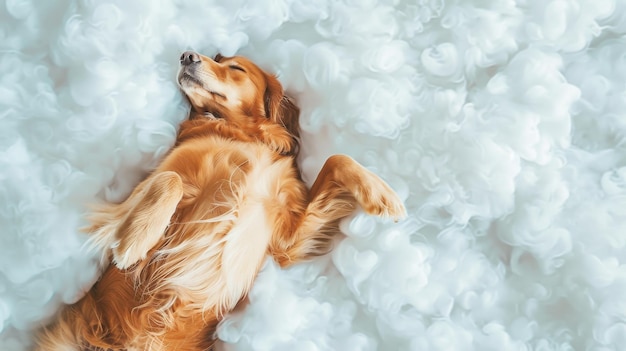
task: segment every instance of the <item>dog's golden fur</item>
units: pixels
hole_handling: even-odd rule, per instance
[[[367,213],[397,219],[406,215],[402,203],[387,184],[348,156],[334,155],[327,159],[310,191],[301,180],[295,161],[298,145],[298,109],[284,94],[279,81],[243,57],[226,58],[218,56],[215,60],[187,51],[182,55],[178,82],[191,104],[190,118],[181,124],[175,147],[152,174],[137,186],[124,203],[103,205],[94,211],[88,231],[93,245],[103,250],[105,262],[111,262],[100,279],[80,301],[64,308],[53,323],[38,332],[35,349],[48,351],[97,349],[206,351],[212,347],[216,325],[247,293],[265,257],[269,254],[283,267],[329,252],[338,221],[360,205]]]

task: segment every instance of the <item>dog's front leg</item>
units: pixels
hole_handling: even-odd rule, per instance
[[[138,185],[128,198],[123,203],[105,205],[96,210],[91,217],[93,225],[85,230],[92,234],[90,240],[92,245],[107,250],[112,249],[114,263],[121,269],[127,268],[146,257],[149,250],[156,245],[163,235],[177,206],[183,195],[183,185],[180,177],[176,172],[167,171],[154,174]]]

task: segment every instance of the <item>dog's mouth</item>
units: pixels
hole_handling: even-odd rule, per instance
[[[183,83],[191,83],[197,85],[204,88],[204,84],[197,78],[187,72],[183,70],[179,73],[179,82],[182,86]]]
[[[184,92],[184,85],[188,84],[195,85],[205,90],[214,96],[226,100],[226,96],[218,92],[208,89],[202,81],[184,70],[180,71],[178,80],[179,84]]]

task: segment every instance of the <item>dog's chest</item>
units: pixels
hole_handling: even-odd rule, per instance
[[[272,207],[280,188],[278,179],[285,174],[284,168],[289,166],[288,162],[276,163],[271,155],[240,148],[232,150],[221,150],[215,145],[211,145],[210,152],[201,152],[197,149],[179,150],[177,157],[183,156],[188,162],[183,171],[174,167],[167,169],[179,172],[188,191],[183,200],[185,204],[185,213],[177,218],[178,224],[173,225],[170,235],[179,238],[163,249],[171,260],[161,261],[162,271],[171,271],[169,262],[178,262],[180,266],[175,277],[165,278],[177,286],[176,290],[183,293],[193,305],[202,303],[202,309],[213,308],[223,311],[231,310],[248,291],[265,257],[273,232],[274,219],[267,207]],[[202,155],[193,160],[194,155]]]

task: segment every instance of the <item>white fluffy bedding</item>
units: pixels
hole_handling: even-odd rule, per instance
[[[187,106],[174,81],[180,53],[190,47],[204,54],[245,55],[276,75],[302,108],[303,148],[300,161],[307,182],[311,183],[327,155],[347,152],[388,181],[404,199],[410,216],[398,225],[360,214],[342,222],[342,234],[332,254],[284,271],[268,260],[243,309],[228,316],[218,331],[222,350],[338,350],[342,351],[451,350],[626,350],[626,29],[625,0],[342,0],[226,0],[222,1],[144,0],[0,0],[0,351],[28,350],[32,329],[49,320],[61,304],[75,302],[97,278],[96,261],[81,248],[86,236],[79,231],[88,205],[102,200],[119,201],[155,166],[174,141],[177,126],[186,116]]]

